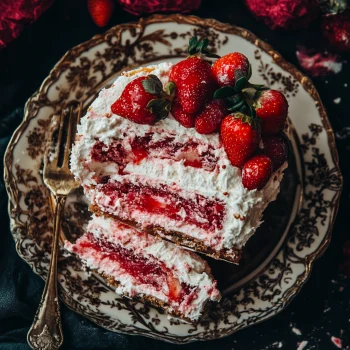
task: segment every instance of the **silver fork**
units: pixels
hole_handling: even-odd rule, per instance
[[[51,192],[54,199],[54,226],[53,239],[50,264],[47,278],[41,300],[32,325],[28,333],[27,338],[28,344],[34,349],[46,350],[59,349],[63,342],[63,334],[61,324],[57,285],[57,261],[59,246],[59,240],[61,228],[61,221],[64,207],[67,195],[75,188],[79,187],[79,183],[74,180],[69,168],[69,157],[76,126],[79,122],[82,110],[82,102],[75,111],[74,107],[70,107],[68,115],[64,109],[60,116],[54,116],[51,125],[55,122],[59,121],[59,126],[57,142],[54,153],[51,153],[53,146],[52,132],[51,134],[50,143],[47,148],[44,161],[43,180],[45,184]],[[64,136],[65,117],[69,117],[66,138]]]

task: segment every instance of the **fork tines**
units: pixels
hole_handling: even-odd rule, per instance
[[[63,108],[60,115],[56,114],[52,116],[50,128],[50,137],[45,159],[45,165],[50,167],[67,171],[69,170],[69,160],[70,152],[76,131],[76,127],[80,120],[82,109],[82,102],[77,105],[73,105],[67,108]]]

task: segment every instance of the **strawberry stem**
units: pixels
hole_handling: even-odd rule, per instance
[[[211,51],[207,49],[209,44],[209,40],[207,38],[201,39],[203,40],[198,40],[197,36],[195,36],[190,39],[188,49],[188,54],[191,55],[202,54],[207,57],[216,58],[220,58],[220,56]]]
[[[170,97],[174,97],[176,88],[176,86],[174,82],[171,81],[167,83],[165,87],[165,91]]]

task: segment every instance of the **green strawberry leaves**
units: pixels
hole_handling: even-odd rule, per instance
[[[246,86],[248,82],[247,78],[244,76],[240,77],[242,78],[237,79],[235,84],[234,89],[237,92],[239,92],[243,90]]]
[[[231,87],[229,86],[225,86],[215,91],[213,98],[216,99],[223,99],[234,95],[235,94],[235,90]]]
[[[245,104],[246,103],[244,99],[243,98],[241,99],[237,102],[232,104],[228,109],[230,112],[235,112],[240,110]]]
[[[165,92],[170,96],[174,96],[176,88],[176,86],[174,82],[171,81],[167,83],[165,87]]]
[[[171,108],[171,102],[169,99],[165,98],[162,98],[158,99],[154,99],[150,101],[149,102],[146,107],[149,111],[157,116],[157,120],[165,119],[167,116]]]
[[[141,82],[145,91],[149,93],[157,96],[158,97],[149,101],[146,107],[149,111],[157,116],[156,120],[160,120],[166,118],[171,108],[171,104],[175,94],[176,87],[173,82],[168,82],[163,91],[163,85],[159,78],[156,75],[150,74],[146,79]]]
[[[260,92],[267,89],[269,89],[263,85],[255,84],[250,84],[248,80],[251,75],[251,66],[249,66],[248,76],[238,69],[235,73],[236,82],[234,87],[230,86],[226,86],[222,87],[215,91],[213,98],[216,99],[225,99],[228,105],[227,109],[232,113],[241,113],[246,116],[249,120],[249,124],[253,125],[255,123],[252,120],[258,119],[256,113],[254,106],[254,102],[258,97]]]
[[[215,91],[213,98],[216,99],[225,99],[228,105],[227,109],[232,113],[238,113],[246,116],[245,117],[244,122],[246,118],[249,118],[249,125],[256,126],[254,120],[257,119],[256,112],[254,106],[254,102],[258,95],[261,90],[266,88],[262,85],[255,85],[251,84],[247,81],[245,77],[241,77],[236,83],[235,87],[225,86]]]
[[[163,92],[163,85],[159,78],[155,75],[151,74],[146,79],[142,81],[142,84],[146,92],[156,95],[161,95]]]
[[[203,40],[198,40],[197,36],[195,36],[190,39],[188,49],[188,54],[191,55],[202,54],[208,57],[215,58],[220,58],[220,56],[208,50],[209,41],[207,38],[201,39]]]

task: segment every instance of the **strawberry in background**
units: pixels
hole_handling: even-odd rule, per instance
[[[100,27],[105,27],[108,23],[113,13],[115,3],[114,0],[88,0],[87,4],[90,15],[96,25]]]

